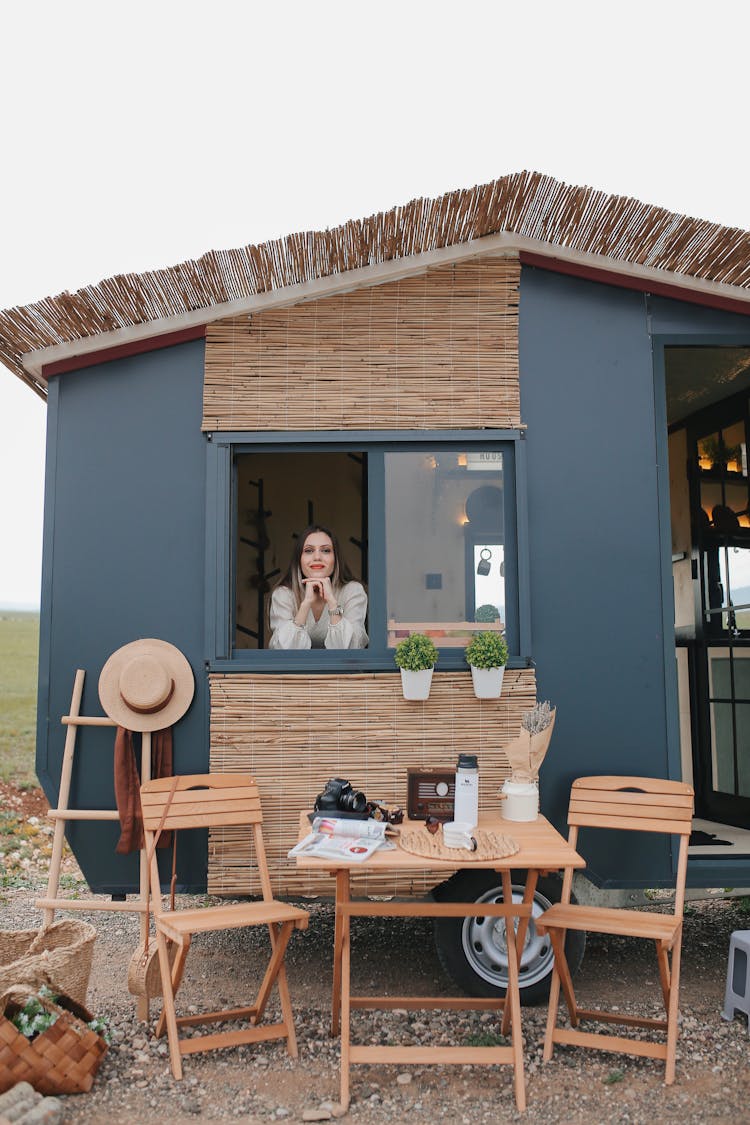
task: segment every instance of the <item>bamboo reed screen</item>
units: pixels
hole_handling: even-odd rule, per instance
[[[524,171],[431,199],[417,198],[397,207],[323,231],[298,232],[264,243],[205,253],[201,258],[141,274],[116,275],[93,285],[0,312],[0,361],[45,398],[46,380],[25,370],[23,356],[57,344],[102,335],[102,347],[107,347],[107,334],[119,328],[159,321],[204,309],[209,322],[222,304],[450,246],[474,243],[486,236],[505,231],[579,253],[602,255],[616,262],[640,264],[670,273],[736,286],[740,298],[750,287],[750,233],[689,217],[627,197],[606,194],[589,187],[569,185],[539,173]]]
[[[478,754],[480,769],[480,809],[498,809],[497,792],[509,771],[502,747],[519,734],[521,713],[534,705],[536,688],[534,669],[506,670],[501,700],[476,700],[469,672],[435,673],[430,698],[424,704],[404,701],[399,674],[297,675],[211,674],[210,679],[211,705],[210,772],[248,772],[259,784],[264,817],[264,836],[275,894],[332,894],[332,878],[299,871],[286,854],[297,840],[300,810],[312,811],[314,799],[331,776],[346,777],[369,798],[405,808],[407,767],[454,768],[459,751]],[[212,829],[209,838],[208,890],[215,895],[257,894],[258,886],[250,873],[251,855],[249,836],[238,829]],[[425,893],[440,878],[371,876],[364,865],[353,881],[357,894]]]
[[[273,311],[221,321],[207,327],[203,429],[213,431],[396,429],[511,427],[520,424],[518,365],[518,311],[520,266],[517,258],[485,258],[432,269],[414,277]]]

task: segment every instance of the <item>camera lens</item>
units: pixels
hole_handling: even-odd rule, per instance
[[[350,787],[342,792],[339,799],[339,803],[342,810],[354,812],[363,812],[367,803],[366,798],[364,793],[360,791],[355,791]]]

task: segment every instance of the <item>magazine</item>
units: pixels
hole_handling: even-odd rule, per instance
[[[332,817],[316,817],[313,821],[311,832],[287,853],[290,858],[302,855],[309,857],[335,859],[343,859],[349,862],[363,862],[378,849],[394,849],[396,844],[386,839],[387,824],[373,820],[345,820]]]

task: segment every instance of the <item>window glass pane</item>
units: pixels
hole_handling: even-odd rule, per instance
[[[738,422],[723,431],[722,436],[726,461],[726,468],[727,474],[730,479],[736,476],[747,477],[747,457],[744,427],[744,422]]]
[[[723,597],[722,605],[727,606],[737,606],[750,605],[750,548],[733,546],[719,548],[719,568]],[[734,627],[738,629],[750,629],[750,610],[736,609]]]
[[[724,648],[715,648],[709,652],[709,680],[712,756],[712,773],[714,788],[721,792],[750,797],[750,651],[746,648]]]
[[[720,437],[718,431],[709,435],[704,436],[698,440],[698,460],[699,468],[704,471],[711,471],[720,467]]]
[[[720,703],[712,702],[710,707],[711,713],[712,759],[712,786],[715,791],[731,794],[735,792],[734,747],[733,708],[731,703]]]
[[[505,631],[506,603],[503,454],[499,452],[421,452],[385,453],[386,583],[389,646],[395,645],[401,637],[417,631],[432,634],[438,646],[463,647],[480,620],[485,628]]]
[[[735,709],[737,732],[738,762],[738,792],[741,797],[750,797],[750,704],[737,703]]]

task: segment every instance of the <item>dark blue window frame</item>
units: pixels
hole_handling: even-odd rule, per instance
[[[509,667],[525,667],[531,663],[531,647],[525,444],[523,430],[443,430],[439,431],[390,431],[215,433],[207,434],[206,591],[206,653],[210,671],[250,671],[258,673],[395,671],[392,649],[387,648],[387,615],[385,559],[385,453],[422,450],[499,451],[504,454],[506,590]],[[368,625],[370,646],[363,650],[318,650],[297,652],[243,649],[233,650],[236,535],[235,516],[235,458],[243,453],[304,451],[309,452],[366,452],[368,480],[369,600]],[[438,670],[466,669],[462,648],[441,650]]]

